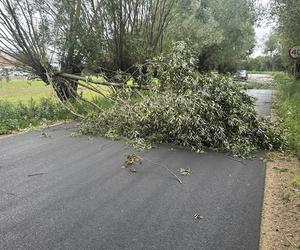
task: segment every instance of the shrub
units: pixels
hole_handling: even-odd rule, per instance
[[[15,105],[6,101],[0,101],[0,134],[6,134],[12,131],[22,129],[31,126],[35,126],[47,122],[52,121],[63,120],[71,118],[72,116],[61,104],[55,101],[50,98],[42,98],[39,103],[32,100],[27,104],[21,102]]]

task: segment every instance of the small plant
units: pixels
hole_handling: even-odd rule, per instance
[[[288,169],[286,168],[273,167],[273,170],[280,173],[287,172],[288,172]]]
[[[291,185],[295,188],[299,189],[300,187],[300,176],[294,176],[291,181]]]
[[[289,201],[290,199],[291,193],[287,191],[285,191],[282,196],[282,199],[286,201]]]

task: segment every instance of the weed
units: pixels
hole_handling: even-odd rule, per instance
[[[287,168],[283,168],[273,167],[273,170],[280,173],[287,172],[288,172],[288,169]]]
[[[295,188],[300,188],[300,176],[294,176],[291,181],[291,185]]]
[[[290,199],[291,193],[287,191],[285,191],[282,196],[282,199],[286,201],[289,201]]]

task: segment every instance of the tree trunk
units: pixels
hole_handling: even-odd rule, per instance
[[[9,82],[9,73],[7,68],[3,69],[5,70],[5,76],[6,82]]]
[[[69,101],[75,99],[77,96],[78,82],[77,80],[69,79],[62,77],[58,76],[53,79],[53,87],[59,99],[63,102]]]

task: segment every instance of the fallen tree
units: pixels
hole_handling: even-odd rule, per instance
[[[149,79],[154,67],[157,75],[151,82],[149,91],[144,94],[131,89],[121,90],[116,95],[116,104],[110,109],[100,112],[93,113],[83,120],[80,131],[85,134],[99,134],[114,139],[124,139],[136,147],[147,148],[159,143],[171,143],[187,147],[199,152],[208,148],[216,150],[229,151],[238,156],[248,156],[256,150],[261,149],[270,149],[284,150],[286,146],[285,130],[279,125],[258,117],[255,111],[252,98],[242,91],[239,86],[229,78],[215,73],[203,75],[199,74],[196,69],[196,62],[193,55],[183,43],[178,43],[170,54],[156,58],[149,66]]]
[[[33,73],[47,84],[51,84],[61,102],[75,115],[84,118],[81,128],[82,133],[98,134],[114,138],[123,138],[136,145],[147,147],[157,143],[173,143],[185,146],[197,151],[201,151],[206,148],[230,151],[237,155],[247,155],[257,149],[285,149],[284,131],[278,126],[274,126],[269,122],[256,116],[252,99],[238,88],[229,78],[216,74],[200,75],[196,68],[197,62],[193,54],[184,43],[178,43],[170,53],[150,61],[144,66],[137,67],[138,73],[138,86],[126,84],[134,78],[134,74],[116,73],[116,82],[110,83],[106,80],[96,80],[92,78],[81,76],[84,62],[93,51],[82,53],[82,48],[88,49],[84,43],[84,27],[90,27],[88,19],[82,19],[83,4],[81,0],[67,1],[60,1],[58,5],[49,5],[52,1],[8,0],[0,0],[0,23],[0,50],[15,59],[16,65]],[[104,110],[91,100],[86,100],[77,92],[79,85],[99,94],[115,103],[112,108]],[[82,99],[96,108],[94,113],[86,117],[75,109],[72,103]],[[113,90],[113,94],[108,96],[97,85],[110,86]]]

